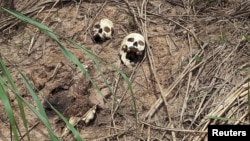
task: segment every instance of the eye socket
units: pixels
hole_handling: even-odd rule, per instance
[[[143,41],[139,41],[138,43],[140,46],[144,46],[145,45]]]
[[[128,38],[127,41],[130,42],[134,42],[134,38]]]
[[[100,28],[98,32],[101,33],[102,33],[102,28]]]
[[[93,26],[96,28],[100,28],[100,26],[101,25],[97,24]]]
[[[104,31],[108,33],[112,30],[110,28],[106,26],[105,28],[104,26]]]

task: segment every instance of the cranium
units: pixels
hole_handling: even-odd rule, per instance
[[[122,62],[124,64],[128,67],[133,67],[142,57],[144,53],[145,46],[145,42],[144,38],[141,34],[135,33],[130,33],[130,34],[126,36],[123,40],[121,44],[120,49],[119,55]]]
[[[104,18],[102,19],[94,25],[93,30],[93,38],[95,42],[100,43],[112,38],[114,31],[113,22],[106,18]]]

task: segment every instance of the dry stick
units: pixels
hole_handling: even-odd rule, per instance
[[[202,102],[201,102],[199,107],[192,122],[189,127],[190,128],[191,126],[202,112],[204,111],[206,107],[212,99],[211,97],[204,105],[203,103],[205,100],[206,96],[204,96]],[[228,59],[237,49],[241,44],[243,40],[241,41],[240,41],[236,47],[232,50],[230,54],[226,57],[225,58],[217,67],[217,68],[221,68],[220,67],[224,62],[228,60]],[[225,81],[224,84],[218,89],[214,92],[215,94],[213,96],[217,93],[220,89],[221,88],[227,83]],[[214,54],[216,54],[220,52],[220,50],[217,50],[218,51]],[[232,89],[231,93],[232,92],[236,89]],[[212,54],[210,57],[207,58],[209,58],[213,56]],[[220,69],[217,69],[217,73],[219,70]],[[200,107],[203,105],[203,108]],[[216,80],[214,79],[213,79],[214,81]],[[245,81],[244,79],[244,81],[243,84]]]
[[[198,79],[202,72],[202,69],[203,71],[205,66],[206,65],[202,64],[199,69],[197,74],[193,82],[194,82],[194,85],[190,88],[193,89],[198,89],[193,87],[196,87],[195,83],[196,83]],[[190,91],[191,91],[191,90],[190,89]]]
[[[183,120],[183,115],[187,107],[187,102],[189,98],[189,94],[188,96],[190,90],[190,86],[192,75],[193,75],[192,72],[189,72],[189,74],[187,86],[187,90],[186,91],[184,100],[180,116],[180,120],[181,124]],[[188,39],[190,51],[192,54],[192,48],[190,36],[188,34]]]
[[[124,0],[124,1],[130,10],[131,14],[132,13],[134,20],[136,23],[139,28],[139,26],[140,25],[137,19],[137,17],[133,8],[132,8],[127,0]],[[145,57],[144,55],[143,61],[138,65],[137,66],[136,68],[141,65],[142,62],[144,61]],[[138,123],[138,117],[136,114],[136,118],[137,122],[135,123]],[[137,7],[138,12],[139,10],[139,8]],[[142,129],[143,131],[143,126]],[[131,13],[131,11],[132,11],[132,12]],[[144,37],[145,37],[145,36],[144,35]],[[137,130],[136,129],[136,131],[137,131]]]
[[[59,64],[58,62],[52,74],[49,78],[50,80],[53,79],[54,79],[54,77],[58,71],[63,65],[63,64],[60,60]]]
[[[208,102],[209,100],[204,104],[205,101],[207,96],[209,93],[208,91],[203,97],[201,100],[201,101],[196,112],[195,116],[192,120],[191,124],[190,124],[188,129],[192,127],[192,126],[195,122],[196,120],[205,108],[207,106],[203,106],[206,105],[210,102]],[[208,62],[206,61],[213,57],[221,51],[222,50],[218,50],[210,56],[209,55],[205,61],[204,59],[204,62]],[[216,78],[213,78],[209,86],[207,87],[211,87],[211,91],[216,80]],[[217,92],[221,89],[219,88],[215,91]],[[200,69],[203,69],[204,67],[204,65],[202,65],[202,67]],[[225,82],[225,84],[221,86],[221,88],[226,84]],[[199,74],[200,73],[202,72],[199,70]]]
[[[205,62],[201,62],[196,65],[194,64],[196,63],[195,58],[192,58],[192,59],[189,63],[184,69],[183,71],[179,76],[168,88],[165,92],[164,97],[167,97],[171,92],[177,85],[187,73],[195,69],[204,63]],[[163,102],[162,98],[159,98],[151,107],[149,111],[146,113],[145,118],[146,119],[152,116],[160,106]],[[203,52],[202,50],[196,55],[200,55],[199,56],[204,53]]]
[[[145,29],[144,30],[144,35],[146,42],[147,46],[148,44],[147,52],[148,58],[150,63],[151,69],[155,78],[161,93],[161,97],[165,105],[167,110],[166,112],[169,118],[170,123],[171,121],[171,117],[168,111],[169,111],[168,108],[167,104],[168,106],[168,104],[165,98],[164,97],[162,86],[161,87],[160,82],[158,76],[156,74],[155,67],[155,63],[154,63],[152,50],[151,50],[149,42],[147,38],[147,34],[146,30],[147,32],[146,24],[142,24],[144,23],[141,21],[142,25],[144,25]],[[146,11],[145,13],[145,20],[146,18]],[[140,15],[139,15],[139,16],[143,17]]]
[[[137,19],[137,18],[136,14],[134,10],[130,5],[128,1],[129,0],[124,0],[124,1],[128,7],[130,11],[130,12],[133,16],[134,20],[135,21],[137,26],[139,27],[140,24],[139,23]],[[131,11],[132,11],[132,12],[131,13]]]
[[[114,110],[114,106],[114,102],[112,102],[112,108],[113,109],[111,112],[111,118],[114,119],[114,115],[118,109],[119,107],[119,106],[124,99],[126,94],[127,94],[127,92],[129,88],[127,88],[125,92],[124,92],[122,96],[118,102],[115,108]],[[142,61],[141,63],[140,61],[139,65],[138,63],[130,76],[129,80],[131,83],[131,80],[133,77],[136,71],[145,59],[145,56]],[[115,83],[114,93],[116,93],[118,85],[120,79],[120,75],[121,74],[117,73],[118,74],[117,79]],[[118,65],[117,65],[119,69],[121,67],[121,63],[122,62],[118,61]],[[137,122],[138,124],[137,114],[136,117]],[[114,101],[116,101],[116,100],[117,99],[113,100]]]
[[[133,18],[134,16],[134,21],[135,21],[138,27],[140,27],[138,22],[137,17],[133,8],[132,8],[127,0],[124,0],[127,5],[132,12]],[[142,33],[144,33],[144,36],[146,39],[147,44],[149,45],[147,40],[147,36],[146,33],[147,33],[145,29],[146,29],[146,25],[143,24],[141,25],[144,25],[144,28],[140,29],[142,30]],[[139,16],[141,19],[142,15],[143,9],[141,9],[141,15],[139,11],[140,11],[140,8],[137,7],[138,12],[140,15]],[[146,13],[145,11],[145,16],[144,20],[146,21]],[[145,1],[143,1],[143,6],[145,3],[145,8],[146,6]],[[142,20],[141,23],[143,23]],[[143,127],[142,128],[143,130]]]
[[[90,25],[89,23],[89,25],[86,29],[83,34],[86,34],[84,33],[88,32],[89,28],[92,27],[92,26],[95,21],[95,20],[99,15],[103,9],[107,2],[106,0],[102,5],[102,6],[98,12],[93,19],[91,23]],[[112,123],[114,127],[115,127],[114,116],[113,118],[114,114],[112,114],[111,118],[112,122],[110,126],[112,126]],[[111,129],[110,127],[109,132],[111,135]],[[114,131],[117,133],[117,130]],[[113,108],[113,104],[112,102],[112,106]],[[118,85],[118,82],[117,83]]]
[[[189,94],[188,96],[190,90],[189,87],[190,87],[191,79],[193,75],[192,72],[189,72],[188,81],[187,85],[187,89],[185,93],[185,98],[184,99],[182,108],[180,116],[180,121],[182,124],[183,118],[183,116],[185,111],[187,107],[187,102],[189,98]]]
[[[76,6],[76,16],[74,16],[74,21],[75,21],[79,12],[80,5],[82,2],[82,0],[80,0],[78,4]]]
[[[146,13],[159,17],[172,22],[184,29],[192,35],[198,45],[203,51],[205,54],[204,49],[199,40],[193,31],[191,31],[177,22],[173,20],[158,14],[153,13],[149,12]]]
[[[210,116],[208,115],[213,115],[222,116],[225,112],[226,111],[227,111],[231,105],[235,100],[237,100],[238,97],[240,97],[240,95],[245,94],[247,93],[244,93],[244,88],[241,88],[239,89],[235,92],[233,93],[229,93],[229,95],[225,101],[223,101],[219,104],[219,108],[218,106],[214,111],[210,112],[211,113],[207,115]],[[221,106],[221,105],[225,105],[226,106]]]
[[[166,0],[167,2],[175,6],[179,6],[183,8],[184,8],[184,4],[181,2],[177,0],[178,1],[172,0]]]
[[[148,129],[147,136],[148,134],[147,141],[150,141],[151,139],[151,134],[150,136],[151,131],[151,127],[149,126],[148,125]]]
[[[1,30],[3,29],[3,33],[4,32],[9,29],[13,27],[22,21],[16,19],[15,17],[10,17],[12,18],[9,18],[0,22],[0,25],[4,25],[0,27],[0,31]],[[24,15],[27,15],[31,17],[37,13],[34,13],[34,12],[39,10],[40,12],[41,10],[42,9],[42,10],[46,7],[42,7],[42,8],[38,8],[34,10],[31,12],[25,12]],[[10,23],[6,23],[4,22],[9,22],[10,20]],[[14,20],[16,21],[13,21]]]
[[[19,10],[22,11],[28,8],[29,5],[33,5],[32,6],[36,4],[37,2],[38,4],[38,0],[30,0],[26,1],[26,2],[22,8],[22,9]]]
[[[216,115],[220,117],[220,115],[221,117],[223,113],[227,110],[228,110],[229,107],[234,101],[238,96],[239,95],[242,93],[242,89],[241,88],[239,89],[234,93],[233,93],[230,95],[234,95],[235,98],[234,99],[229,102],[231,103],[226,103],[226,104],[225,108],[224,106],[219,106],[219,108],[215,109],[215,111],[210,112],[206,117],[210,115]],[[205,131],[207,127],[210,122],[210,120],[208,120],[204,125],[202,129],[200,130]],[[204,138],[204,136],[203,136],[199,138]],[[228,98],[228,99],[232,99],[230,98],[232,97]]]
[[[170,125],[170,126],[174,126],[174,124],[172,122],[171,116],[169,112],[168,105],[168,104],[164,96],[163,88],[162,87],[159,80],[158,76],[156,75],[155,64],[153,58],[153,54],[151,49],[152,48],[148,47],[147,51],[148,55],[148,58],[150,63],[151,69],[152,71],[159,88],[160,89],[161,97],[163,101],[166,108],[166,112],[169,119]],[[142,29],[144,34],[145,40],[146,38],[146,43],[148,46],[150,46],[147,36],[147,7],[146,8],[148,1],[143,0],[141,11],[141,15],[139,15],[139,17],[143,17],[143,11],[145,11],[144,15],[145,21],[145,23],[143,23],[142,19],[141,22],[143,26],[144,24],[144,28]],[[174,132],[171,132],[173,141],[176,141],[176,137]],[[142,9],[145,8],[144,10]],[[139,14],[139,11],[138,12]]]
[[[231,109],[229,114],[226,114],[225,117],[229,119],[227,120],[230,121],[230,120],[233,121],[240,121],[232,118],[234,117],[231,117],[236,113],[238,109],[235,107]],[[230,124],[229,122],[227,123]],[[233,119],[230,119],[231,118]],[[224,123],[225,123],[225,122],[224,121]]]
[[[51,3],[54,1],[49,0],[38,3],[38,1],[36,1],[32,0],[30,4],[30,1],[27,1],[26,4],[23,5],[26,6],[21,9],[17,11],[23,11],[24,16],[25,15],[27,15],[31,17],[34,16],[34,15],[39,13],[47,7],[45,6],[47,3]],[[8,18],[4,20],[0,21],[0,25],[4,25],[0,27],[0,30],[5,29],[2,31],[5,31],[11,28],[21,22],[20,21],[20,20],[13,21],[15,22],[13,23],[12,21],[16,19],[17,18],[12,17],[10,18]],[[35,5],[30,9],[29,9],[26,11],[24,11],[29,5]],[[6,22],[8,22],[9,21],[12,23],[8,23],[4,24]]]
[[[146,122],[141,121],[141,123],[146,125],[154,129],[157,129],[166,131],[179,132],[194,133],[204,133],[204,134],[208,132],[204,131],[201,131],[189,130],[174,128],[169,128],[157,126],[150,124]]]
[[[124,125],[124,129],[126,129],[127,121],[125,120],[123,127]],[[124,140],[126,141],[126,133],[123,137]],[[127,131],[129,130],[125,130],[123,131]]]
[[[234,123],[234,125],[238,125],[240,121],[241,121],[248,116],[248,115],[247,111],[243,116],[238,119],[240,120],[236,120],[238,121]],[[245,92],[248,93],[248,90]],[[248,124],[249,124],[249,123],[248,122]]]
[[[89,23],[89,25],[83,33],[84,34],[88,31],[90,27],[92,27],[95,21],[95,20],[99,15],[103,9],[107,2],[107,0],[102,4],[102,6],[98,12],[93,19],[91,23],[90,25]]]
[[[128,87],[118,102],[114,110],[111,111],[111,116],[114,127],[116,131],[116,134],[118,134],[118,133],[115,127],[114,116],[114,115],[118,109],[119,107],[119,106],[123,100],[125,96],[126,95],[129,88]],[[118,79],[116,83],[116,88],[117,87],[120,77],[119,73],[118,72],[119,77],[118,75]],[[131,80],[133,76],[135,71],[133,71],[133,73],[131,75],[129,80],[131,81]],[[112,105],[112,110],[114,106],[114,101],[115,101],[117,100],[113,100]],[[137,116],[136,114],[136,119],[138,123],[138,121]],[[117,140],[119,140],[119,138],[117,135]],[[116,90],[117,88],[114,89]]]
[[[111,118],[112,121],[111,126],[113,126],[115,131],[115,134],[119,134],[118,133],[115,122],[113,115]],[[117,135],[117,140],[119,141],[119,137]],[[109,130],[110,132],[109,132],[111,136],[111,131],[112,130]],[[110,129],[111,129],[111,128],[110,127]]]
[[[113,95],[112,105],[111,110],[111,117],[112,123],[115,129],[114,114],[116,111],[114,108],[114,103],[118,101],[117,100],[115,96],[116,95]],[[120,75],[119,72],[118,72],[116,77],[114,78],[116,78],[115,83],[113,90],[114,94],[115,94],[116,94],[118,88],[118,84],[120,79]],[[120,68],[121,64],[121,63],[122,62],[118,61],[117,67]],[[111,128],[109,128],[109,132],[111,135]],[[117,135],[117,131],[115,128],[116,133]],[[112,128],[112,125],[111,126]]]
[[[110,126],[115,128],[113,128],[115,130],[116,134],[118,133],[117,130],[115,122],[113,109],[114,105],[114,103],[116,100],[117,99],[113,99],[112,102],[111,115],[111,121]],[[112,132],[111,134],[112,130],[111,131],[112,128],[109,128],[109,133],[111,136]],[[118,79],[119,79],[119,78],[118,77]],[[114,96],[113,95],[113,97],[114,97]],[[118,140],[119,140],[119,139],[118,138]]]
[[[143,24],[144,26],[145,27],[141,29],[141,30],[145,31],[141,33],[144,33],[144,37],[146,40],[148,46],[149,46],[148,42],[147,31],[147,27],[146,29],[147,22],[146,24],[147,20],[147,17],[146,12],[144,14],[145,18],[144,16],[145,20],[145,26],[143,23],[141,19],[142,26]],[[143,17],[143,10],[144,12],[143,8],[144,6],[143,5],[145,4],[145,12],[146,11],[148,11],[146,9],[147,1],[146,4],[145,3],[145,0],[143,0],[141,7],[142,7],[141,10],[141,14],[140,12],[139,17]],[[148,126],[148,131],[147,136],[148,134],[148,139],[146,140],[150,141],[151,139],[151,127]],[[144,128],[144,125],[142,125],[142,130]],[[142,131],[140,132],[143,133]],[[138,11],[139,13],[139,10]]]
[[[118,130],[124,131],[116,134],[112,134],[104,137],[101,137],[94,140],[97,141],[105,141],[103,140],[108,141],[110,141],[110,138],[118,137],[119,138],[121,136],[125,137],[122,139],[126,141],[127,139],[126,140],[126,135],[129,134],[129,133],[131,130],[128,131],[127,129],[119,129],[118,127]],[[108,128],[112,128],[114,127],[110,127]],[[136,138],[140,138],[138,137],[136,136]],[[111,139],[112,141],[115,139]],[[143,140],[142,138],[141,140]]]
[[[209,93],[210,92],[206,93],[205,97],[204,95],[200,103],[197,111],[196,112],[195,116],[192,121],[189,127],[190,129],[191,127],[199,116],[205,109],[208,104],[209,104],[212,99],[211,97],[209,100],[207,100],[205,104],[204,104],[206,97]],[[207,60],[208,60],[216,54],[220,53],[220,51],[224,48],[220,48],[222,49],[217,50],[213,55],[209,56]],[[224,82],[223,85],[222,85],[213,93],[217,94],[219,91],[227,82]],[[216,76],[215,77],[210,84],[209,87],[213,88],[213,86],[216,80]],[[217,74],[219,70],[217,68],[217,70],[216,74]],[[220,63],[219,67],[221,65]],[[213,94],[212,97],[214,96]]]
[[[232,114],[236,114],[235,113],[238,109],[235,107],[234,107],[230,109],[230,113],[225,115],[226,114],[222,113],[226,116],[224,117],[230,118],[234,115]],[[240,96],[235,99],[237,100]],[[227,103],[227,101],[224,102]],[[229,106],[231,106],[230,104]],[[233,76],[232,75],[232,77],[233,77]],[[244,93],[244,92],[243,91],[243,93]],[[215,94],[216,94],[216,93],[215,92]]]
[[[116,107],[115,108],[114,112],[113,113],[113,114],[118,110],[119,106],[123,100],[129,88],[128,87],[120,99]],[[137,64],[135,68],[129,78],[130,83],[135,73],[138,68],[138,66],[142,65],[140,64],[142,63],[138,64]],[[116,82],[116,86],[118,83],[119,82]],[[120,74],[119,77],[120,79]],[[119,66],[120,66],[120,65],[119,64]],[[119,74],[119,73],[118,72],[118,74]]]
[[[173,55],[173,50],[175,50],[179,48],[170,36],[168,33],[166,36],[166,41],[169,47],[169,51],[170,55]],[[161,35],[160,34],[160,36],[161,36]]]
[[[206,98],[208,94],[207,92],[206,95],[204,95],[201,101],[198,109],[195,115],[195,116],[192,121],[189,127],[190,128],[191,128],[193,124],[194,124],[196,120],[199,116],[206,108],[207,106],[215,95],[216,94],[220,91],[222,87],[224,87],[227,82],[224,82],[220,87],[216,89],[216,90],[209,100],[206,101],[206,103],[204,103]]]
[[[39,125],[40,121],[38,121],[27,131],[29,132],[26,132],[22,137],[21,135],[20,140],[23,140],[25,136],[31,132],[35,127]]]
[[[167,131],[164,131],[162,134],[161,139],[162,141],[164,137],[165,137],[167,133]]]
[[[179,48],[177,46],[170,37],[168,34],[166,37],[167,43],[168,43],[170,48],[169,51],[172,56],[172,53],[171,46],[176,46],[173,48]],[[187,101],[188,97],[187,95],[189,91],[189,87],[191,80],[191,75],[189,78],[187,90],[186,95],[185,101]],[[173,133],[174,133],[176,132],[172,132],[172,133],[173,140],[177,140],[175,139],[176,137]],[[165,136],[166,132],[165,130],[163,137]],[[183,105],[185,106],[187,104],[184,103]],[[183,108],[183,112],[184,114],[184,109],[186,108]],[[181,113],[181,118],[179,119],[182,119],[182,115]],[[173,123],[172,125],[169,126],[173,127]],[[191,49],[190,52],[192,52]],[[192,72],[189,73],[192,74]],[[191,45],[190,46],[191,48]]]
[[[198,103],[200,103],[194,117],[192,120],[191,124],[189,125],[188,129],[190,129],[195,122],[196,120],[204,109],[205,108],[204,103],[206,99],[208,94],[210,93],[208,92],[202,97],[201,102]],[[213,81],[210,83],[210,87],[213,88],[214,84],[216,79],[215,78],[211,80]],[[218,91],[221,89],[217,89]],[[225,85],[220,86],[222,87]]]
[[[206,117],[208,117],[212,115],[217,115],[219,117],[223,115],[229,108],[232,103],[239,97],[247,95],[247,93],[244,93],[244,84],[243,86],[236,90],[237,91],[231,92],[227,95],[229,95],[225,101],[222,101],[219,107],[216,107],[216,109],[205,116]],[[208,123],[209,125],[211,121],[209,120],[207,120],[207,121],[203,126],[201,130],[204,131],[205,131],[208,125]],[[245,78],[245,81],[249,79],[248,77],[246,80]],[[201,137],[201,138],[205,138],[203,137],[205,136]],[[239,84],[242,85],[242,83]],[[221,104],[224,103],[226,104]],[[225,106],[222,106],[223,105]]]
[[[134,129],[130,130],[132,128],[127,128],[126,130],[126,127],[122,128],[115,127],[109,126],[104,126],[108,128],[112,128],[122,131],[134,131]],[[125,123],[126,125],[126,120]]]
[[[120,138],[118,137],[127,133],[127,131],[125,131],[121,133],[112,134],[105,137],[100,137],[102,138],[95,139],[95,141],[100,141],[109,140],[109,138],[116,137]]]
[[[186,28],[180,24],[172,20],[157,14],[147,12],[150,14],[163,18],[172,22],[181,27],[187,31],[191,33],[194,38],[196,42],[202,50],[199,54],[200,55],[202,55],[204,53],[204,49],[205,45],[202,46],[199,41],[196,35],[191,31]],[[166,95],[165,93],[164,97],[168,96],[169,93],[170,95],[170,93],[179,82],[182,78],[183,77],[187,74],[186,69],[188,69],[188,66],[183,72],[181,76],[179,76],[179,77],[167,90]],[[151,108],[150,111],[146,114],[146,118],[151,115],[152,116],[157,109],[162,103],[163,101],[160,99],[159,98]],[[197,64],[195,68],[198,67]],[[191,69],[189,70],[191,70],[195,69],[193,68]],[[201,64],[200,62],[199,65]]]
[[[32,49],[35,42],[36,41],[34,41],[36,37],[37,39],[39,35],[38,34],[39,29],[36,29],[35,34],[32,38],[28,49],[28,56],[30,53],[31,49]],[[57,4],[60,0],[57,0],[53,5],[46,16],[45,17],[41,22],[41,23],[45,23],[44,22],[48,17],[51,12],[51,11]],[[37,13],[40,13],[45,7],[45,6],[40,10],[41,11]]]
[[[146,21],[146,19],[135,14],[135,17],[140,19]],[[148,19],[147,20],[147,21],[154,24],[158,24],[158,23],[152,20]],[[123,9],[127,12],[130,13],[132,12],[128,12],[128,10],[127,9]],[[165,35],[167,34],[162,34]],[[149,37],[151,37],[150,35]],[[132,7],[132,6],[131,5],[131,7]],[[133,12],[134,12],[134,11],[133,10]],[[133,15],[134,14],[132,14],[132,15]]]
[[[146,40],[147,42],[147,34],[146,29],[146,25],[145,23],[145,28],[141,28],[141,31],[144,31],[141,33],[144,33],[144,37]],[[137,17],[143,17],[143,8],[141,8],[141,13],[139,13],[139,8],[138,10],[139,16]],[[144,125],[142,125],[141,128],[141,134],[138,136],[142,136],[143,134]],[[150,140],[150,127],[148,127],[148,132],[149,130],[148,135],[148,140]],[[147,22],[147,21],[146,17],[147,19],[146,12],[144,16],[145,16],[145,22]],[[143,0],[142,6],[140,7],[143,7],[143,3],[146,1]],[[140,20],[142,24],[143,26],[143,24],[142,20]],[[144,56],[144,60],[146,57],[147,56]],[[145,8],[146,10],[146,6],[145,4]],[[139,27],[138,23],[137,24]],[[149,45],[148,43],[147,45]],[[134,15],[135,17],[135,14]]]
[[[46,40],[45,38],[43,43],[42,50],[42,55],[41,55],[42,57],[45,53],[46,45]]]

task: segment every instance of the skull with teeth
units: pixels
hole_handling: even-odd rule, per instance
[[[94,25],[93,29],[92,33],[93,31],[93,38],[96,43],[101,43],[107,40],[112,38],[114,31],[113,22],[106,18],[104,18],[102,19]]]
[[[136,33],[132,33],[128,35],[123,39],[123,40],[121,44],[120,49],[119,55],[122,63],[128,67],[132,67],[136,65],[135,64],[141,60],[144,53],[145,46],[145,42],[144,37],[140,34]]]

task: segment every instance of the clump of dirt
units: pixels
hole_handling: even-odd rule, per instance
[[[31,1],[25,3],[15,1],[15,5],[20,5],[17,10],[48,26],[57,34],[65,47],[83,64],[91,79],[81,72],[75,64],[67,60],[55,43],[32,26],[24,24],[14,24],[16,20],[12,18],[6,21],[0,20],[2,33],[0,40],[1,45],[0,52],[20,92],[24,98],[33,103],[32,99],[18,74],[18,69],[27,76],[44,105],[47,114],[57,134],[61,136],[65,126],[50,107],[49,102],[69,120],[72,116],[81,117],[94,105],[98,106],[97,112],[90,124],[83,124],[79,123],[75,126],[85,140],[135,140],[139,138],[143,140],[203,140],[206,134],[204,132],[208,124],[222,123],[230,123],[226,121],[212,120],[206,117],[214,116],[241,119],[240,123],[247,123],[247,117],[243,111],[247,108],[246,95],[233,92],[246,90],[245,84],[249,79],[249,41],[245,37],[249,37],[249,12],[247,8],[250,4],[246,1],[215,1],[211,2],[195,1],[184,3],[180,0],[157,0],[144,3],[133,1],[126,2],[110,1],[99,1],[94,3],[90,1],[66,1],[37,2],[34,7]],[[120,63],[118,54],[121,41],[127,34],[133,32],[141,33],[145,37],[147,45],[144,58],[131,70]],[[93,25],[102,18],[107,18],[114,22],[114,36],[110,40],[97,44],[93,41],[91,33]],[[42,125],[29,109],[25,108],[29,125],[33,127],[31,132],[32,140],[48,140],[46,128]],[[74,47],[64,40],[65,38],[73,40],[98,56],[94,60],[80,49]],[[1,131],[4,140],[10,138],[9,130],[3,130],[8,128],[7,118],[4,113],[1,117],[3,127]],[[122,70],[128,77],[131,83],[132,91],[118,73],[116,67]],[[14,107],[18,106],[14,94],[9,94]],[[227,108],[220,113],[216,113],[222,109],[217,108],[224,104]],[[4,108],[0,105],[0,112],[5,113]],[[234,100],[228,105],[228,97]],[[235,108],[234,113],[230,112],[229,108]],[[239,99],[233,97],[239,95]],[[18,115],[17,109],[14,114]],[[238,109],[235,105],[239,105]],[[74,137],[70,136],[66,139]]]

